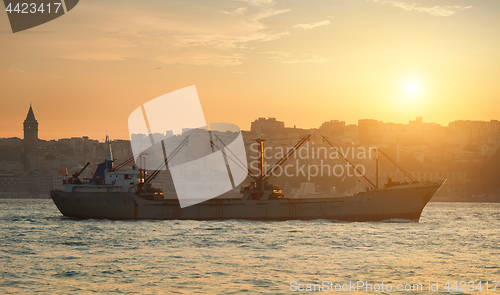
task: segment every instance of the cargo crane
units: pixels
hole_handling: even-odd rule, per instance
[[[284,197],[281,191],[281,186],[267,183],[267,180],[274,174],[276,170],[284,164],[304,143],[310,139],[311,135],[309,134],[300,139],[297,143],[266,172],[264,174],[264,139],[256,139],[256,142],[259,143],[259,151],[260,155],[259,160],[259,174],[256,176],[249,170],[244,167],[237,157],[236,158],[240,163],[238,163],[220,148],[212,141],[211,143],[220,150],[232,161],[239,167],[247,171],[248,175],[255,180],[249,186],[242,186],[241,191],[243,194],[243,199],[254,200],[275,199],[279,199]],[[222,141],[219,137],[215,135],[218,140],[234,155],[226,145]]]
[[[72,174],[72,177],[67,180],[67,183],[70,184],[79,184],[82,182],[79,179],[79,177],[83,172],[90,164],[90,162],[87,162],[86,164],[81,170],[76,173]],[[65,183],[63,180],[63,184]]]
[[[123,162],[117,166],[110,170],[112,172],[117,171],[124,167],[128,164],[132,162],[136,157],[137,156],[133,156]]]
[[[173,150],[171,154],[167,157],[165,149],[165,145],[163,139],[161,142],[164,159],[164,162],[155,170],[150,175],[146,177],[145,167],[140,169],[141,175],[139,184],[138,188],[138,192],[143,192],[148,191],[151,187],[151,183],[168,164],[177,154],[183,147],[187,145],[189,139],[189,135],[183,139],[181,143]],[[145,156],[143,153],[140,157]]]
[[[377,153],[375,161],[375,169],[376,167],[375,178],[376,176],[375,184],[371,181],[362,173],[357,169],[355,165],[348,160],[338,149],[338,148],[329,141],[325,136],[321,135],[323,139],[323,141],[328,143],[341,157],[344,160],[355,169],[358,175],[361,175],[372,187],[367,190],[375,189],[379,189],[379,152],[383,155],[398,169],[407,177],[409,178],[412,184],[417,184],[420,182],[415,178],[399,164],[388,156],[385,152],[377,148]],[[407,183],[395,182],[391,179],[393,178],[388,178],[388,183],[386,184],[386,188],[389,187],[402,184],[406,184]]]
[[[371,188],[376,189],[378,189],[378,175],[377,177],[376,184],[375,184],[367,178],[364,174],[365,173],[361,173],[357,167],[352,163],[339,151],[337,147],[330,142],[325,136],[321,135],[323,139],[323,141],[328,143],[337,153],[337,154],[341,156],[342,159],[352,166],[355,171],[356,171],[357,175],[361,175],[371,186]],[[377,159],[377,170],[378,168],[378,157]],[[377,173],[376,173],[377,175],[379,174]]]

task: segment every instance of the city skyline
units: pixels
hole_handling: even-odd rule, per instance
[[[445,176],[449,180],[437,196],[448,200],[457,199],[466,199],[472,195],[488,196],[497,186],[493,179],[483,174],[498,166],[485,164],[499,159],[496,152],[500,147],[500,121],[454,121],[445,127],[435,123],[425,123],[421,116],[405,124],[394,124],[368,119],[358,121],[359,125],[346,125],[344,121],[331,120],[314,129],[304,129],[286,126],[284,122],[271,118],[259,118],[252,122],[250,131],[242,130],[243,139],[251,169],[255,170],[255,138],[264,135],[266,146],[264,151],[265,165],[279,160],[284,150],[292,145],[300,138],[309,138],[309,142],[304,145],[298,153],[301,160],[313,165],[334,165],[338,157],[331,153],[335,148],[328,153],[323,140],[325,136],[339,146],[340,152],[357,163],[363,165],[367,177],[374,180],[373,157],[359,152],[361,150],[382,148],[385,152],[389,152],[398,161],[409,163],[413,168],[411,174],[420,180],[438,179]],[[36,111],[30,106],[23,124],[24,130],[24,138],[0,138],[0,182],[4,187],[0,194],[25,194],[37,192],[43,193],[60,186],[62,177],[60,172],[63,167],[72,173],[79,171],[86,165],[91,167],[84,176],[89,176],[101,159],[107,158],[108,152],[107,143],[85,136],[47,140],[38,140],[39,128]],[[121,161],[131,158],[133,153],[129,140],[117,139],[110,141],[114,160]],[[333,181],[344,190],[357,183],[334,180],[314,173],[301,181],[314,181],[326,191]],[[400,182],[404,177],[403,173],[390,170],[382,172],[382,184],[388,176]],[[147,145],[151,138],[144,134],[138,134],[136,141],[143,141]],[[299,162],[292,162],[285,167],[299,167]],[[310,189],[302,189],[302,183],[298,195]],[[279,182],[287,182],[287,177],[293,176],[288,175]],[[380,162],[381,167],[387,169],[387,165]],[[154,133],[157,138],[162,134]],[[304,150],[307,157],[303,160]],[[353,146],[358,146],[355,153]],[[478,174],[478,167],[482,172]],[[287,188],[289,194],[291,187]]]
[[[333,118],[352,124],[363,118],[399,123],[405,123],[421,115],[428,122],[443,124],[456,120],[484,120],[499,119],[496,110],[500,108],[500,89],[495,82],[500,73],[500,41],[497,37],[500,21],[494,12],[499,8],[500,3],[488,1],[446,0],[438,2],[424,0],[417,4],[405,0],[363,1],[338,1],[220,0],[207,3],[200,1],[137,2],[131,1],[84,1],[68,14],[41,26],[15,34],[11,33],[6,13],[0,13],[0,77],[2,84],[0,115],[0,137],[20,136],[21,132],[16,122],[22,117],[29,102],[36,108],[44,127],[39,138],[56,138],[84,135],[103,139],[107,133],[114,138],[126,138],[128,117],[133,110],[147,101],[166,93],[196,84],[207,122],[231,122],[247,130],[251,121],[259,117],[275,117],[303,128],[312,128]]]
[[[418,122],[428,124],[436,124],[442,127],[446,127],[455,122],[482,122],[486,123],[493,122],[498,123],[498,120],[494,119],[488,120],[454,120],[447,123],[449,124],[441,124],[434,122],[427,122],[423,120],[423,117],[417,117],[405,123],[388,122],[380,120],[371,119],[367,118],[363,119],[358,119],[354,124],[347,124],[347,122],[333,118],[323,122],[317,126],[306,128],[302,128],[291,122],[286,122],[278,120],[280,118],[272,117],[259,117],[249,123],[249,125],[253,126],[253,124],[263,120],[263,121],[274,120],[281,124],[283,128],[296,128],[304,130],[316,130],[320,128],[324,125],[331,122],[340,122],[347,126],[352,125],[358,127],[361,121],[375,121],[384,124],[391,124],[403,126],[410,124],[413,122]],[[47,140],[45,141],[73,138],[80,138],[87,137],[90,139],[97,140],[104,142],[106,137],[108,137],[112,140],[130,140],[128,133],[125,137],[116,137],[111,134],[106,133],[103,138],[90,136],[86,133],[82,134],[74,134],[58,137],[60,138],[43,138],[36,135],[40,140]],[[0,139],[17,138],[23,139],[23,128],[19,122],[18,125],[19,131],[17,136],[3,136],[0,132]],[[34,113],[38,113],[34,111],[31,102],[29,108],[23,118],[29,119],[30,117],[34,120]],[[38,132],[42,134],[45,134],[43,126]],[[246,129],[242,129],[242,131],[253,131],[253,127]],[[171,133],[171,130],[165,130],[164,135]]]

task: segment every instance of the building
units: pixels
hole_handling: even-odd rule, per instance
[[[24,134],[23,145],[25,154],[29,154],[35,148],[36,148],[38,141],[38,123],[35,117],[31,104],[26,118],[23,124],[24,130]]]
[[[328,122],[324,122],[319,128],[319,132],[323,135],[329,137],[344,137],[345,135],[345,122],[343,121],[336,120],[332,120]]]
[[[251,131],[255,134],[257,135],[262,134],[274,134],[283,132],[285,128],[284,123],[285,122],[278,121],[274,118],[270,118],[266,119],[261,117],[251,123]]]
[[[380,131],[380,127],[383,123],[376,120],[370,119],[361,119],[363,120],[358,120],[358,139],[361,145],[367,145],[371,144],[376,143],[379,136]]]

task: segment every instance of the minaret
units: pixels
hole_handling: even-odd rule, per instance
[[[37,145],[38,139],[38,123],[36,119],[35,118],[31,104],[30,102],[30,107],[26,118],[23,124],[24,128],[24,141],[23,139],[24,151],[25,155],[29,154]]]

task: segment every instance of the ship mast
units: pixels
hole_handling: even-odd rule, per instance
[[[377,147],[376,163],[376,184],[375,182],[376,187],[374,188],[378,189],[379,187],[379,152]]]
[[[259,161],[259,170],[260,168],[259,175],[256,180],[257,186],[257,187],[261,187],[262,182],[264,177],[264,142],[265,140],[261,138],[259,138],[255,140],[259,145],[259,154],[260,152]]]

